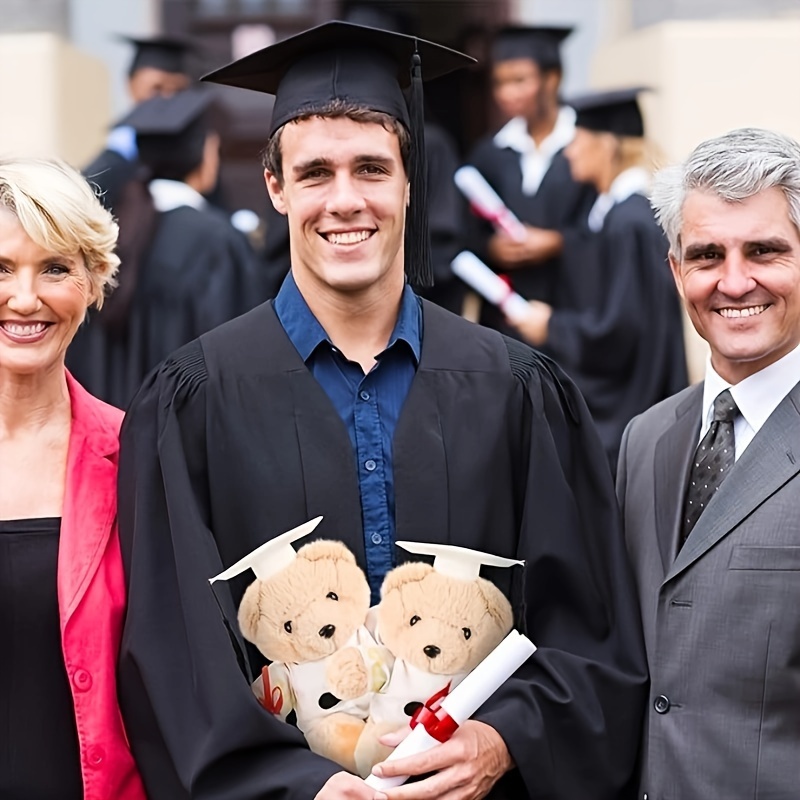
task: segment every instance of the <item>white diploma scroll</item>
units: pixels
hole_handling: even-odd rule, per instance
[[[504,233],[516,241],[521,242],[525,240],[526,234],[525,227],[507,206],[479,171],[473,166],[466,165],[458,169],[454,175],[454,179],[457,186],[469,201],[472,207],[477,214],[493,223],[496,229]]]
[[[463,251],[451,261],[452,272],[487,300],[501,309],[511,321],[519,321],[529,314],[530,308],[527,301],[517,293],[502,279],[472,253],[468,251]]]
[[[513,629],[500,644],[441,701],[441,708],[457,726],[469,719],[486,700],[536,651],[536,647],[528,638]],[[440,742],[430,735],[422,724],[417,724],[386,760],[393,760],[423,753]],[[387,789],[403,784],[408,777],[380,778],[371,774],[366,780],[367,785],[376,789]]]

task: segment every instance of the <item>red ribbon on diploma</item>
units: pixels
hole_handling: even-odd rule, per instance
[[[264,708],[271,713],[278,716],[283,708],[283,696],[280,687],[272,688],[270,683],[268,666],[264,666],[261,673],[263,682],[264,696],[261,702]]]
[[[421,724],[429,735],[441,743],[448,741],[460,725],[441,706],[443,699],[449,694],[450,681],[444,688],[430,697],[412,716],[409,724],[412,729]]]

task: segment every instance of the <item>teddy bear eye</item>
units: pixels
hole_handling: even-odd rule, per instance
[[[420,617],[416,615],[415,615],[413,616],[412,616],[409,622],[410,625],[413,626],[418,622],[420,621]]]
[[[462,628],[462,629],[465,640],[469,640],[471,636],[471,632],[470,628],[466,627]]]
[[[288,621],[284,623],[284,629],[287,633],[291,634],[292,632],[292,625],[291,621]]]
[[[338,595],[334,592],[331,591],[325,596],[329,599],[336,601],[338,601]]]

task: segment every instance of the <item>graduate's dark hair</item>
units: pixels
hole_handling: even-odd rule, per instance
[[[138,135],[137,140],[139,161],[148,168],[148,178],[182,181],[202,163],[206,141],[211,130],[205,114],[190,125],[188,129],[179,136],[171,135]]]
[[[401,157],[405,171],[410,177],[411,139],[410,133],[400,121],[388,114],[337,98],[322,105],[317,109],[310,110],[294,118],[292,122],[315,118],[345,118],[361,123],[376,123],[398,136]],[[281,139],[285,125],[277,129],[269,139],[261,154],[263,166],[278,179],[279,183],[283,183]]]

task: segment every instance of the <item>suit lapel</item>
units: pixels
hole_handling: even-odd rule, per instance
[[[662,435],[656,445],[655,454],[655,507],[657,538],[665,575],[669,572],[674,560],[674,555],[677,551],[685,490],[687,485],[691,458],[697,445],[702,403],[702,383],[676,408],[676,421]]]
[[[73,410],[73,415],[67,463],[67,471],[58,557],[58,597],[62,631],[80,602],[104,554],[116,518],[117,436],[92,416],[90,406],[93,399],[70,379],[70,392]]]
[[[674,578],[705,553],[800,470],[800,413],[797,408],[800,397],[800,383],[778,406],[738,460],[712,502],[701,516],[664,581]]]

